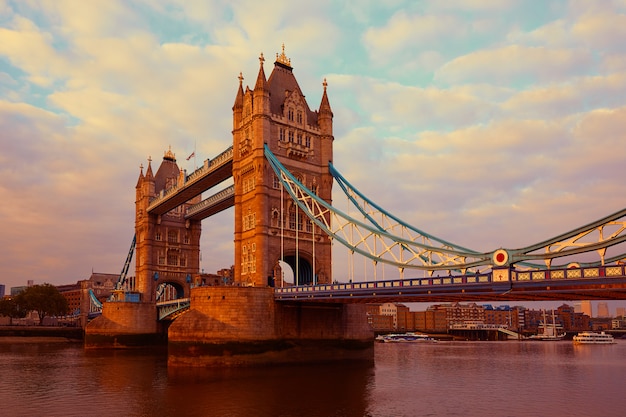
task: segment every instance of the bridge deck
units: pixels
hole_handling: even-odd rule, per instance
[[[159,215],[166,213],[221,183],[232,176],[232,169],[233,159],[231,147],[212,160],[206,160],[203,166],[185,178],[184,184],[178,184],[164,191],[151,202],[148,208],[148,212]]]
[[[420,302],[523,301],[609,300],[626,300],[626,272],[623,266],[583,268],[524,272],[512,271],[510,281],[494,282],[492,274],[421,278],[369,282],[339,283],[323,285],[276,288],[274,297],[279,301],[356,303],[405,302]]]

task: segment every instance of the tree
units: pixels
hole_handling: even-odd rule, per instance
[[[2,298],[0,301],[0,316],[5,316],[10,318],[12,323],[12,319],[17,318],[21,318],[26,317],[27,311],[19,306],[13,298]]]
[[[15,297],[15,301],[20,307],[30,311],[37,311],[41,326],[43,323],[43,319],[47,316],[59,316],[67,314],[69,309],[68,303],[66,299],[58,290],[55,286],[46,283],[42,285],[35,285],[27,288]]]

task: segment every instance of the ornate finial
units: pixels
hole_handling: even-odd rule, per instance
[[[141,162],[140,167],[140,171],[142,174],[143,170],[143,165]]]
[[[243,76],[241,71],[238,77],[240,84],[241,85],[244,79],[244,77]]]
[[[291,63],[290,59],[286,57],[284,50],[285,50],[285,46],[283,42],[282,47],[282,53],[279,55],[277,52],[276,57],[277,62],[287,66],[291,67]]]
[[[326,78],[324,78],[323,85],[325,91],[326,89],[328,84]]]
[[[174,161],[177,159],[175,159],[175,155],[171,150],[171,145],[169,145],[169,149],[164,154],[164,159],[166,159]]]
[[[151,163],[152,159],[150,155],[149,155],[148,159],[149,165]]]
[[[261,65],[263,65],[263,64],[265,60],[263,53],[261,53],[259,59]]]

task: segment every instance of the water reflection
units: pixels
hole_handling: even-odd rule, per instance
[[[373,364],[355,363],[324,365],[220,369],[210,368],[167,368],[167,356],[165,352],[84,350],[80,347],[61,345],[35,345],[18,348],[0,344],[0,403],[14,411],[13,416],[116,416],[363,416],[367,415],[369,392],[374,376]]]
[[[368,405],[366,401],[369,396],[367,392],[374,377],[374,369],[371,363],[330,364],[298,366],[278,366],[266,368],[202,369],[169,368],[168,393],[174,398],[179,397],[192,390],[202,396],[192,405],[180,404],[179,410],[185,415],[195,415],[198,406],[211,411],[211,415],[300,416],[365,416]]]
[[[166,351],[114,351],[84,350],[81,345],[55,344],[0,344],[0,404],[5,416],[122,416],[127,417],[192,416],[414,416],[418,415],[449,416],[459,415],[507,416],[548,415],[587,416],[592,415],[621,416],[626,405],[622,390],[626,368],[626,342],[607,346],[574,346],[569,342],[445,342],[434,344],[376,344],[375,365],[358,363],[225,369],[211,368],[168,368]]]

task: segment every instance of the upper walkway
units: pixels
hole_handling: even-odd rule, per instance
[[[232,176],[233,150],[232,146],[214,158],[205,160],[202,166],[189,175],[185,176],[182,184],[177,184],[163,191],[149,203],[148,212],[152,214],[162,215],[188,201],[219,184]],[[227,191],[232,187],[229,187],[199,203],[202,207],[196,209],[188,218],[199,219],[207,217],[233,205],[234,201],[234,190]],[[191,213],[195,206],[190,208]]]

